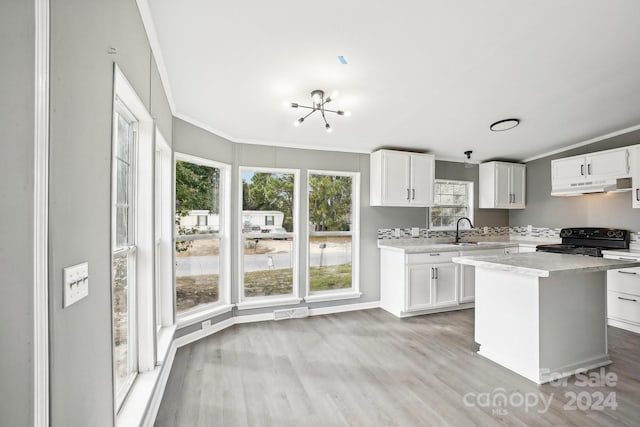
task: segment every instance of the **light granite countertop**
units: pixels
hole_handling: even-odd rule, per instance
[[[453,243],[441,242],[435,242],[431,239],[409,238],[411,239],[392,239],[378,240],[378,248],[382,249],[398,251],[407,254],[438,252],[465,252],[477,250],[496,249],[500,249],[510,247],[517,247],[521,245],[533,247],[537,245],[545,244],[558,243],[550,241],[512,240],[494,240],[480,241],[475,243],[469,242],[463,242],[459,246]]]
[[[563,254],[540,252],[533,252],[508,255],[468,257],[453,257],[452,262],[483,268],[506,271],[526,275],[541,277],[547,277],[551,275],[605,271],[610,269],[634,267],[640,266],[640,261],[633,261],[609,259],[579,255]]]

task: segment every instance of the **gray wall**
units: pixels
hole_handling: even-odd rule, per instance
[[[300,195],[306,194],[305,172],[309,169],[319,169],[361,172],[361,223],[360,284],[363,295],[360,299],[311,304],[310,307],[349,304],[379,300],[379,257],[377,247],[377,228],[419,226],[424,227],[426,219],[426,208],[394,208],[369,206],[369,155],[363,154],[333,152],[242,144],[236,144],[194,126],[179,119],[174,119],[174,151],[232,164],[234,181],[231,194],[238,195],[237,170],[238,166],[253,166],[301,169],[301,180]],[[237,260],[233,261],[232,268],[232,299],[237,302]],[[300,294],[304,296],[305,253],[301,253],[300,284]],[[235,196],[232,202],[232,229],[237,229],[238,208]],[[239,313],[241,315],[258,313],[266,310],[246,310]],[[300,208],[303,213],[306,208],[306,201],[303,196],[300,201]],[[236,253],[237,243],[234,239],[232,250]]]
[[[636,131],[534,161],[527,163],[527,179],[526,188],[527,206],[525,210],[510,210],[510,226],[517,226],[529,225],[551,227],[582,226],[625,228],[634,231],[640,231],[640,209],[631,209],[631,196],[629,192],[606,194],[594,194],[575,197],[550,197],[551,187],[551,160],[571,156],[631,145],[640,144],[640,131]]]
[[[2,343],[0,356],[0,426],[25,426],[33,424],[33,308],[33,186],[34,136],[35,22],[34,3],[21,0],[3,0],[0,4],[0,55],[3,65],[0,83],[0,128],[2,132],[2,157],[0,169],[0,199],[2,203],[0,230],[2,241],[0,248],[0,264],[2,296],[0,300],[0,339]]]
[[[165,138],[171,143],[172,121],[165,95],[154,67],[150,49],[135,0],[88,1],[78,0],[51,0],[51,56],[50,265],[51,405],[51,424],[55,426],[113,426],[113,399],[111,342],[110,237],[111,129],[112,118],[113,62],[117,63],[153,116],[157,118]],[[85,261],[89,262],[89,297],[66,309],[62,308],[62,272],[64,267]],[[116,48],[117,54],[108,53],[110,47]]]
[[[470,168],[465,168],[463,163],[443,161],[436,161],[436,168],[435,173],[436,179],[445,179],[471,181],[474,183],[474,227],[493,226],[509,226],[509,211],[504,209],[478,209],[479,191],[479,169],[477,166]]]

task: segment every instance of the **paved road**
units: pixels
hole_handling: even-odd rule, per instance
[[[177,261],[176,276],[186,276],[210,274],[218,274],[219,270],[219,262],[217,257],[205,256],[193,256],[191,257],[178,257]],[[245,271],[254,271],[265,270],[269,268],[269,257],[271,257],[273,264],[273,268],[287,268],[291,267],[293,260],[291,254],[285,253],[278,253],[274,254],[268,254],[246,255],[244,258],[244,265]],[[328,252],[323,255],[323,265],[338,265],[347,263],[351,261],[351,254],[342,252]],[[311,266],[317,266],[320,264],[320,253],[311,253]]]

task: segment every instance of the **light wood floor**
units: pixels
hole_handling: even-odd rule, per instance
[[[473,310],[468,310],[423,316],[400,320],[379,309],[368,310],[300,319],[237,325],[178,350],[155,426],[473,426],[477,425],[542,426],[574,425],[579,426],[640,425],[640,335],[609,327],[609,350],[614,362],[606,371],[616,373],[618,379],[615,387],[586,387],[577,385],[575,377],[570,378],[566,386],[539,386],[477,355],[473,337]],[[601,410],[567,410],[564,405],[571,404],[570,395],[582,393],[595,401],[600,391],[605,397],[614,392],[618,408]],[[500,394],[500,387],[513,400],[504,407],[474,403],[481,393]],[[552,400],[548,412],[541,414],[543,403],[526,410],[517,396],[540,396]]]

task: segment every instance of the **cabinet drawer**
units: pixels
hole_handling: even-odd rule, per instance
[[[607,290],[618,292],[635,295],[640,295],[640,269],[636,268],[626,268],[628,269],[609,270],[607,273]]]
[[[640,324],[640,297],[616,292],[609,291],[607,301],[608,317],[621,320]]]
[[[408,254],[406,257],[406,264],[432,264],[437,263],[450,262],[452,258],[458,255],[458,251],[454,252],[436,252],[430,253]]]

